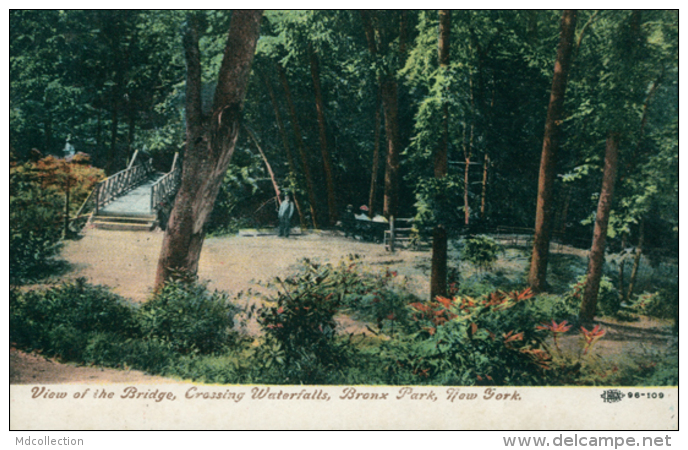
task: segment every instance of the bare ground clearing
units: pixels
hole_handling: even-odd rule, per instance
[[[199,279],[209,281],[209,288],[225,291],[232,296],[248,289],[261,290],[256,281],[266,282],[277,276],[288,275],[302,258],[335,264],[352,254],[358,255],[372,267],[389,268],[407,279],[408,287],[422,299],[429,290],[430,252],[426,251],[401,250],[391,254],[382,245],[357,241],[343,237],[336,232],[320,232],[297,235],[284,240],[273,235],[209,238],[205,241],[199,267]],[[158,230],[150,233],[88,229],[81,239],[68,242],[62,252],[62,257],[71,264],[73,270],[63,278],[86,277],[90,283],[108,286],[115,292],[136,302],[144,302],[151,294],[163,233]],[[10,349],[10,382],[14,384],[31,383],[59,383],[176,382],[135,371],[81,367]],[[668,323],[644,318],[638,322],[617,323],[607,320],[602,324],[609,332],[596,346],[595,353],[604,358],[626,359],[631,355],[639,357],[664,349],[671,338]],[[346,332],[363,333],[366,326],[349,317],[340,317],[339,323]],[[570,351],[579,348],[579,336],[571,334],[564,337],[560,345]],[[514,261],[500,260],[495,268],[513,268]],[[249,322],[248,331],[256,334],[258,325]],[[449,256],[456,261],[458,256],[452,249]],[[470,270],[462,265],[461,270]]]

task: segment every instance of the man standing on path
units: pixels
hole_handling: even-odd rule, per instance
[[[289,237],[289,234],[291,226],[290,222],[294,212],[294,205],[290,198],[289,193],[285,192],[284,196],[284,200],[280,206],[278,211],[279,229],[279,236]]]

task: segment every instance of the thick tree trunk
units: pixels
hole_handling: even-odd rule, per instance
[[[370,190],[368,206],[369,208],[369,217],[372,219],[375,215],[375,208],[379,170],[380,143],[381,133],[381,97],[380,90],[377,88],[377,97],[375,105],[375,117],[374,122],[375,126],[374,137],[374,148]]]
[[[639,268],[641,260],[643,250],[644,236],[644,219],[642,219],[640,223],[639,232],[638,245],[637,245],[634,257],[634,262],[629,282],[628,292],[625,299],[631,300],[635,286],[637,275]]]
[[[331,156],[328,148],[326,123],[322,95],[320,80],[320,73],[318,57],[311,43],[309,43],[308,47],[311,73],[314,89],[319,136],[322,157],[327,189],[328,206],[330,226],[334,226],[337,220],[337,210]]]
[[[233,13],[213,104],[212,117],[204,116],[202,112],[200,51],[198,46],[199,32],[197,20],[191,19],[189,29],[184,38],[185,55],[187,63],[187,91],[186,95],[187,145],[181,183],[165,234],[157,270],[155,286],[159,289],[165,281],[175,274],[186,277],[194,277],[197,273],[200,254],[204,238],[204,225],[211,211],[234,150],[240,126],[241,113],[260,27],[261,11],[241,10]]]
[[[309,200],[310,205],[311,217],[314,228],[318,229],[318,221],[315,192],[305,147],[295,107],[292,98],[288,82],[284,68],[278,63],[278,74],[284,90],[291,121],[292,127],[299,152],[301,157]]]
[[[295,181],[298,173],[296,167],[296,163],[290,147],[286,131],[281,115],[275,93],[269,80],[263,76],[263,80],[268,92],[275,115],[278,128],[286,154],[290,171],[294,182],[290,187],[292,190],[292,196],[299,216],[300,226],[303,231],[307,228],[304,216],[301,207],[299,198],[296,194],[296,188]]]
[[[613,196],[618,156],[618,143],[619,137],[617,133],[610,132],[607,138],[602,186],[599,199],[594,229],[593,241],[589,257],[589,263],[580,314],[581,321],[588,323],[592,321],[596,312],[598,292],[603,269],[607,231]]]
[[[559,145],[561,122],[563,118],[563,112],[568,73],[570,68],[571,54],[576,22],[576,12],[572,10],[565,10],[562,15],[560,40],[556,59],[544,136],[540,167],[533,248],[529,278],[529,284],[536,293],[546,289],[546,277],[551,235],[552,207],[553,200],[552,195],[556,172],[555,161]]]

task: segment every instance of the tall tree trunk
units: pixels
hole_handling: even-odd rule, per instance
[[[614,132],[610,132],[607,137],[603,178],[596,216],[593,239],[590,255],[586,281],[580,314],[581,321],[588,323],[592,321],[596,312],[598,292],[603,269],[606,240],[609,218],[612,203],[618,156],[618,145],[619,135]]]
[[[240,126],[241,113],[249,79],[256,44],[259,34],[262,11],[241,10],[233,12],[213,103],[211,117],[204,116],[202,111],[200,50],[198,44],[200,32],[197,19],[192,16],[188,30],[184,37],[184,47],[187,66],[186,94],[187,146],[181,183],[165,234],[157,269],[155,285],[157,290],[168,279],[176,273],[188,277],[194,277],[197,273],[200,254],[204,238],[204,226],[212,208],[234,151]]]
[[[484,222],[486,215],[486,197],[487,189],[488,171],[490,159],[489,158],[489,154],[486,152],[484,156],[483,166],[483,170],[481,186],[481,195],[480,218]]]
[[[327,189],[328,206],[330,227],[337,222],[337,210],[331,158],[327,141],[327,133],[320,79],[320,73],[318,57],[311,43],[309,43],[308,47],[311,73],[314,89],[320,144]]]
[[[383,209],[383,215],[388,218],[392,216],[398,217],[399,187],[399,173],[400,143],[398,121],[398,101],[397,82],[391,75],[381,83],[381,87],[385,124],[385,129],[387,144],[387,154],[385,176],[385,187]]]
[[[641,219],[640,223],[639,232],[638,245],[637,245],[634,257],[634,262],[629,282],[628,292],[625,299],[631,300],[635,286],[637,275],[641,260],[643,250],[644,238],[644,219]]]
[[[625,299],[624,272],[626,255],[623,253],[626,246],[627,237],[627,233],[624,232],[621,243],[621,248],[622,254],[618,266],[618,290],[619,304],[621,304]]]
[[[96,110],[97,117],[96,138],[96,147],[95,152],[98,156],[102,155],[102,148],[103,144],[102,137],[102,114],[100,110]]]
[[[398,86],[393,72],[388,67],[388,73],[381,76],[379,82],[384,114],[387,154],[385,172],[385,187],[383,207],[383,215],[387,218],[398,215],[399,179],[399,159],[401,150],[398,120]],[[366,37],[371,55],[378,56],[378,45],[375,36],[381,34],[374,26],[375,12],[360,11]],[[403,39],[400,43],[405,45]]]
[[[290,187],[292,191],[292,196],[299,216],[300,226],[303,231],[307,228],[304,215],[301,208],[299,197],[296,192],[296,186],[295,181],[298,173],[296,167],[296,163],[290,147],[289,142],[279,108],[275,93],[269,80],[267,77],[263,76],[263,81],[267,89],[275,115],[278,128],[280,134],[287,158],[290,172],[292,176],[293,183]]]
[[[375,117],[374,122],[375,126],[374,137],[374,148],[370,190],[368,206],[369,208],[369,217],[372,219],[375,215],[375,208],[379,170],[380,143],[381,133],[381,95],[379,87],[377,90],[377,96],[375,106]]]
[[[439,296],[447,296],[447,231],[444,223],[438,223],[433,230],[433,237],[431,271],[431,300]],[[449,134],[448,130],[449,116],[447,99],[443,99],[443,113],[442,138],[440,146],[435,152],[434,165],[434,176],[440,179],[446,177],[448,165]],[[439,10],[439,37],[438,41],[439,61],[441,70],[447,70],[449,63],[449,55],[451,20],[451,10]]]
[[[130,161],[133,154],[133,145],[135,134],[135,122],[134,113],[130,112],[128,119],[128,129],[127,152],[127,161]]]
[[[52,122],[52,114],[49,105],[46,105],[46,119],[44,129],[45,134],[44,136],[45,144],[45,148],[42,154],[49,155],[52,148],[53,142],[52,144],[53,139]]]
[[[552,207],[552,194],[556,172],[555,161],[559,145],[561,122],[563,118],[565,94],[571,59],[571,53],[576,21],[576,12],[572,10],[565,10],[562,15],[560,40],[555,65],[543,143],[540,167],[535,225],[535,230],[529,279],[529,283],[532,289],[537,292],[543,291],[546,287],[546,277],[551,235]]]
[[[284,90],[291,121],[291,123],[298,149],[301,157],[309,200],[310,205],[311,217],[314,228],[318,229],[318,221],[315,192],[305,147],[295,107],[292,98],[288,82],[284,68],[278,63],[278,74]]]
[[[106,174],[110,175],[117,171],[117,138],[119,123],[119,118],[118,109],[114,103],[112,106],[111,118],[110,145],[108,157],[108,161],[106,167]]]

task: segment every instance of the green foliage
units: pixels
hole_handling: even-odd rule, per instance
[[[434,226],[442,223],[453,236],[457,233],[462,223],[463,215],[463,208],[457,200],[463,195],[463,181],[457,176],[448,176],[439,179],[434,177],[426,178],[416,184],[416,194],[414,226],[422,239],[430,236]]]
[[[261,206],[255,199],[262,200],[259,180],[264,180],[264,171],[261,158],[244,148],[237,148],[231,164],[226,173],[209,220],[206,225],[206,231],[212,235],[223,235],[236,233],[240,227],[251,223],[249,217],[254,211],[245,210],[240,211],[241,205],[249,205],[256,209]]]
[[[646,292],[640,295],[632,303],[631,308],[639,314],[664,319],[676,318],[678,315],[678,308],[679,302],[678,289],[664,289],[658,292],[650,293]]]
[[[10,283],[15,284],[40,277],[50,267],[51,258],[59,252],[61,235],[60,220],[63,215],[61,211],[64,201],[55,193],[45,192],[40,188],[36,173],[25,166],[24,168],[11,168],[10,173]]]
[[[194,353],[208,354],[221,352],[229,343],[234,321],[234,317],[238,310],[229,300],[227,295],[216,291],[211,293],[204,284],[195,282],[169,281],[151,299],[144,303],[138,311],[137,318],[143,338],[155,339],[168,343],[173,351],[183,354]]]
[[[70,193],[70,210],[73,215],[93,187],[103,176],[102,171],[85,164],[86,160],[75,157],[71,162],[49,156],[41,159],[34,163],[29,162],[10,166],[10,282],[15,285],[38,279],[55,271],[61,265],[52,258],[59,253],[64,222],[65,192],[68,186]]]
[[[466,238],[462,241],[461,256],[462,259],[470,262],[482,270],[491,270],[499,255],[504,251],[502,246],[493,239],[487,236],[481,235]]]
[[[115,333],[124,337],[136,336],[138,330],[132,306],[116,295],[110,292],[106,288],[87,284],[85,279],[80,278],[73,282],[67,282],[44,291],[29,291],[20,295],[17,291],[11,291],[10,308],[10,339],[18,345],[24,348],[43,350],[47,354],[57,355],[66,359],[79,360],[88,344],[89,339],[93,333]]]
[[[620,301],[618,291],[611,281],[607,276],[602,276],[599,287],[597,305],[598,312],[604,315],[614,315],[619,311],[620,305]],[[570,285],[570,290],[564,296],[568,305],[572,308],[579,308],[583,298],[587,275],[578,276],[577,282]]]
[[[279,278],[275,280],[280,286],[276,298],[268,297],[268,305],[261,308],[258,312],[258,321],[266,335],[264,347],[260,353],[268,370],[273,363],[286,369],[288,382],[311,383],[323,382],[331,371],[338,371],[349,364],[352,353],[347,341],[339,338],[336,333],[337,326],[335,316],[343,304],[343,298],[346,286],[350,281],[345,278],[332,276],[332,267],[327,265],[323,266],[306,261],[306,271],[283,281]]]

